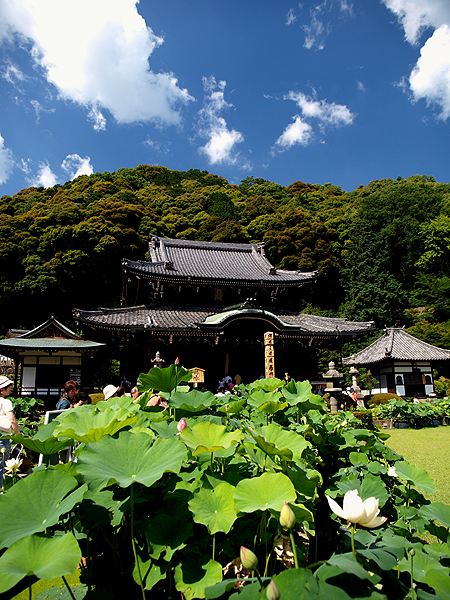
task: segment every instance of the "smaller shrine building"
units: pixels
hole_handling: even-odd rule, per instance
[[[400,396],[409,398],[429,396],[434,393],[433,364],[450,360],[450,350],[437,347],[422,341],[407,333],[404,328],[386,328],[380,338],[361,351],[353,355],[342,359],[343,365],[368,367],[378,383],[371,393],[395,393]]]

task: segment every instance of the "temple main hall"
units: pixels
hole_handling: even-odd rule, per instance
[[[150,370],[157,352],[166,365],[178,358],[184,367],[204,369],[204,387],[215,391],[218,382],[227,372],[232,378],[238,373],[246,384],[264,374],[264,333],[274,333],[274,374],[282,379],[286,373],[297,380],[317,378],[317,348],[336,346],[353,337],[366,334],[376,329],[373,322],[352,322],[342,318],[329,318],[299,313],[298,307],[317,279],[319,273],[275,269],[265,255],[263,244],[225,243],[172,239],[149,234],[148,260],[138,261],[122,259],[122,306],[118,308],[100,308],[95,311],[73,309],[74,318],[85,336],[108,345],[111,354],[120,360],[122,374],[135,381],[140,373]]]

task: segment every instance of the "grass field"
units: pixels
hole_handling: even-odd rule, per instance
[[[384,443],[403,456],[406,461],[427,471],[434,481],[436,488],[436,493],[426,496],[429,500],[450,505],[450,426],[442,426],[434,428],[412,429],[395,429],[387,431],[392,437]]]

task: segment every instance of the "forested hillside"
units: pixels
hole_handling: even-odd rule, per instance
[[[320,271],[320,279],[299,307],[302,311],[361,320],[373,319],[380,325],[406,325],[414,335],[450,349],[450,184],[438,183],[432,177],[414,176],[407,179],[374,181],[347,194],[332,184],[321,186],[297,181],[286,187],[269,181],[247,177],[238,187],[218,176],[196,170],[181,173],[158,166],[142,165],[136,168],[84,176],[52,188],[30,188],[0,199],[1,334],[9,327],[29,327],[39,324],[52,313],[70,325],[72,307],[95,309],[101,306],[118,306],[121,288],[121,258],[142,259],[146,257],[148,232],[168,237],[229,242],[263,241],[270,261],[279,268]]]

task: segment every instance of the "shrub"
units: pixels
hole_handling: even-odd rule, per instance
[[[371,409],[358,409],[353,412],[354,416],[361,421],[361,428],[370,430],[374,429],[372,413]]]
[[[371,407],[387,404],[392,400],[402,400],[402,398],[396,394],[392,393],[379,393],[381,394],[376,394],[372,396],[366,401],[366,405],[370,408]]]

